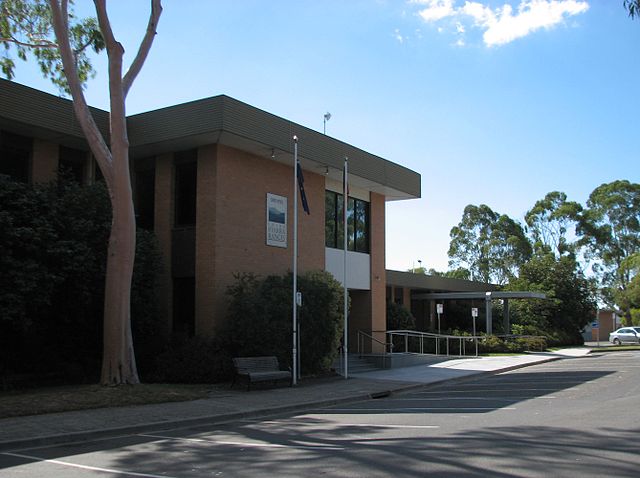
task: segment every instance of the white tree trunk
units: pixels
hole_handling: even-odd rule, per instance
[[[63,61],[64,69],[72,96],[74,109],[80,125],[105,179],[109,191],[112,208],[112,223],[108,249],[105,284],[103,355],[101,381],[102,385],[134,384],[139,383],[132,338],[130,316],[131,285],[135,255],[136,229],[129,165],[129,143],[127,133],[125,103],[127,93],[140,70],[152,45],[155,31],[162,9],[160,0],[151,0],[151,11],[146,33],[129,70],[123,80],[122,67],[123,47],[114,37],[106,9],[106,0],[94,0],[101,32],[104,38],[108,53],[110,101],[110,146],[106,144],[88,108],[75,66],[74,54],[69,43],[68,0],[49,0],[55,34]]]

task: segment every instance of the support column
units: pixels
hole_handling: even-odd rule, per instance
[[[503,308],[503,316],[504,314],[503,321],[504,333],[508,335],[509,334],[511,334],[510,323],[510,318],[509,301],[508,299],[504,299]]]
[[[214,240],[216,232],[216,200],[217,188],[216,184],[217,170],[217,145],[210,145],[199,148],[197,162],[197,185],[195,261],[196,265],[195,278],[195,328],[197,336],[213,336],[215,325],[220,323],[221,317],[216,317],[216,283],[215,244]]]
[[[492,334],[492,311],[491,292],[486,292],[486,300],[485,298],[486,304],[486,334],[488,335]]]
[[[172,265],[172,232],[174,212],[173,187],[173,155],[169,153],[156,157],[155,172],[154,223],[154,229],[164,262],[158,285],[159,289],[159,296],[161,303],[160,312],[165,325],[163,332],[166,337],[170,336],[173,326],[173,317],[172,312],[173,308]],[[92,161],[95,167],[96,163]]]

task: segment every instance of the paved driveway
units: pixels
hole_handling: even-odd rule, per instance
[[[303,414],[231,423],[217,427],[177,429],[65,446],[0,452],[0,477],[83,477],[106,476],[177,477],[226,476],[230,477],[301,476],[379,477],[466,476],[534,477],[551,476],[638,476],[640,461],[637,447],[640,425],[637,398],[640,394],[640,353],[635,352],[557,361],[492,376],[346,405],[309,411]]]

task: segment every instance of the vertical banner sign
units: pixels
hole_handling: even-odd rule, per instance
[[[287,198],[273,194],[267,192],[266,207],[267,212],[266,231],[266,245],[287,248]]]

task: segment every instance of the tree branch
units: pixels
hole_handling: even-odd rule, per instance
[[[113,173],[111,165],[111,153],[104,139],[97,126],[86,101],[75,63],[75,56],[70,44],[68,26],[68,1],[64,0],[60,3],[56,0],[49,0],[52,16],[52,22],[62,60],[65,75],[73,100],[73,106],[79,123],[104,176],[108,186],[113,182]]]
[[[21,41],[13,37],[5,38],[0,36],[0,43],[12,43],[22,47],[31,48],[55,48],[58,46],[54,43],[46,40],[41,40],[37,43],[29,43]]]
[[[123,79],[123,87],[125,98],[128,93],[135,79],[139,73],[147,57],[150,50],[156,34],[156,30],[162,10],[161,0],[151,0],[151,10],[146,32],[135,58]]]

